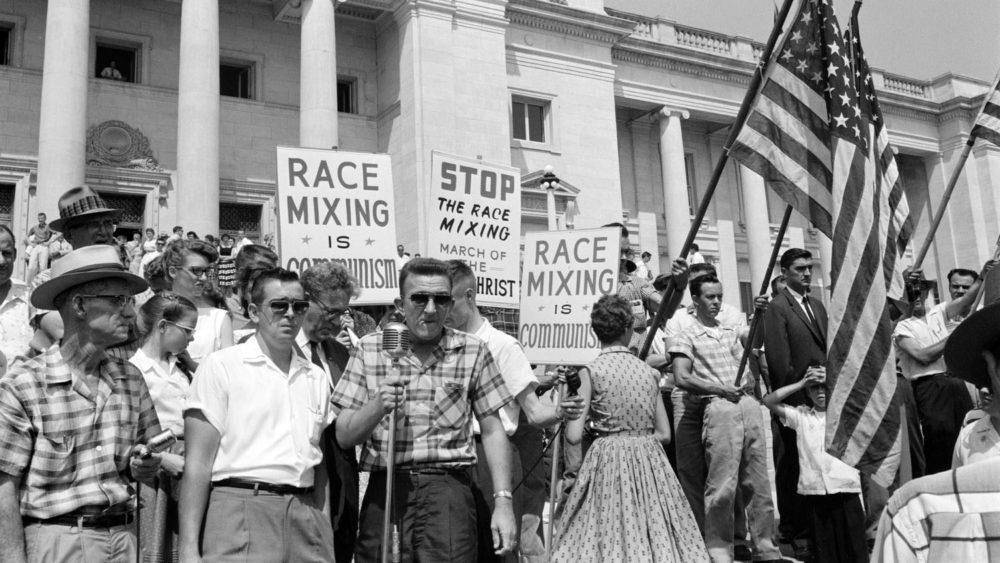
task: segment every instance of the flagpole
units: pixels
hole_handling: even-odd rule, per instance
[[[767,295],[773,270],[778,258],[793,208],[789,204],[785,210],[776,238],[765,274],[758,295],[762,296]],[[745,370],[758,328],[761,322],[762,311],[755,310],[751,323],[735,381],[735,387],[739,388]]]
[[[728,152],[741,130],[756,97],[776,45],[794,0],[785,0],[778,15],[778,21],[773,28],[752,77],[745,96],[738,112],[729,136],[720,155],[699,206],[691,223],[690,229],[679,254],[678,258],[686,258],[694,241],[728,161]],[[648,331],[638,355],[643,361],[647,357],[658,328],[672,315],[676,306],[675,300],[679,297],[675,285],[670,282],[663,294],[652,325]]]

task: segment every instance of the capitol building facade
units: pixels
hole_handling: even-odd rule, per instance
[[[175,224],[202,234],[243,231],[256,241],[277,233],[275,147],[302,146],[388,154],[392,157],[398,237],[410,253],[427,254],[425,217],[433,151],[513,166],[522,172],[522,231],[546,229],[550,200],[540,183],[548,165],[560,179],[553,200],[561,227],[586,228],[624,219],[632,228],[634,248],[653,253],[652,270],[666,269],[689,229],[691,217],[730,130],[763,47],[758,41],[609,9],[600,0],[24,0],[0,1],[0,217],[21,239],[40,211],[56,218],[58,196],[72,185],[89,184],[123,212],[119,230],[126,232],[146,227],[167,233]],[[877,69],[879,60],[869,60],[910,205],[921,216],[910,255],[921,242],[989,84],[960,76],[908,77]],[[754,172],[730,162],[697,239],[703,255],[719,267],[728,301],[745,306],[761,281],[784,205]],[[923,269],[945,292],[944,274],[955,265],[977,269],[993,252],[1000,221],[1000,148],[979,142],[966,166]],[[824,281],[829,269],[829,242],[801,217],[794,215],[785,244],[812,249]]]

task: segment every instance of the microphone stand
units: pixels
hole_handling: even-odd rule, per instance
[[[395,506],[394,497],[394,482],[396,447],[397,408],[391,411],[389,423],[387,466],[385,501],[382,536],[382,563],[400,563],[400,546],[399,531],[393,520]],[[399,358],[392,358],[392,376],[399,377]]]

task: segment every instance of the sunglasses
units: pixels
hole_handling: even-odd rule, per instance
[[[178,268],[187,272],[196,278],[200,278],[208,274],[210,268],[206,267],[193,267],[191,268],[182,266]]]
[[[117,308],[122,309],[127,305],[134,306],[135,300],[133,296],[129,295],[99,294],[81,294],[79,297],[89,299],[101,299],[107,301]]]
[[[182,331],[185,335],[185,336],[189,337],[193,334],[197,327],[190,327],[173,322],[172,321],[164,320],[165,323],[172,325],[176,327]]]
[[[409,300],[415,305],[419,307],[425,307],[432,298],[436,307],[447,307],[453,305],[454,300],[451,294],[437,294],[415,293],[409,296]]]
[[[302,299],[304,300],[275,300],[271,301],[267,304],[270,310],[273,314],[282,316],[286,315],[290,307],[295,316],[300,316],[305,314],[308,310],[310,306],[310,301]]]

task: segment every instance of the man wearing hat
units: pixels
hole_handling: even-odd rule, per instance
[[[30,302],[39,309],[57,310],[64,327],[63,339],[32,359],[19,358],[0,382],[0,561],[7,563],[27,561],[132,561],[136,558],[132,500],[134,480],[152,480],[159,467],[159,456],[133,456],[134,446],[147,442],[161,430],[144,379],[129,363],[108,357],[104,350],[126,338],[130,321],[135,315],[131,298],[148,287],[145,281],[125,270],[111,246],[99,245],[75,250],[54,264],[51,279],[35,289]]]
[[[983,458],[972,460],[973,451],[967,452],[969,465],[911,481],[902,487],[891,497],[881,518],[872,558],[873,563],[923,560],[940,561],[993,561],[1000,552],[1000,536],[995,532],[1000,518],[1000,457],[993,446],[993,455],[987,455],[987,445],[979,452]],[[955,328],[944,347],[944,358],[952,375],[980,388],[987,388],[991,393],[1000,388],[1000,304],[992,304],[973,314]],[[989,416],[969,428],[990,426],[993,436],[986,435],[987,440],[995,440],[1000,421],[1000,408],[993,403],[987,408]],[[969,436],[982,435],[976,430],[969,430]]]

